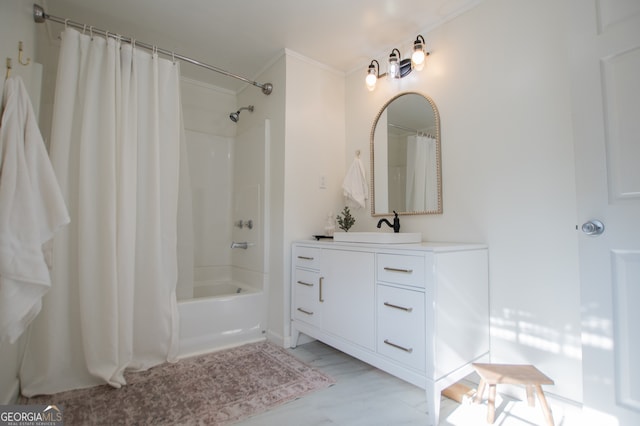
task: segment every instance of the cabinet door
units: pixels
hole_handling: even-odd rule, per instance
[[[372,350],[375,348],[375,290],[374,275],[375,271],[374,254],[365,252],[325,249],[322,253],[320,287],[321,295],[320,302],[322,313],[322,327],[325,331]]]

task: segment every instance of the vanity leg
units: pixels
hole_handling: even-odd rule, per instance
[[[426,390],[429,414],[431,421],[432,426],[438,426],[441,400],[441,392],[438,386],[432,385],[430,386],[428,385]]]
[[[290,347],[292,348],[296,348],[297,346],[300,333],[298,330],[293,327],[292,326],[291,333],[291,338]]]

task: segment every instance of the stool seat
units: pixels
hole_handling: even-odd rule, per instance
[[[534,406],[535,402],[533,394],[534,388],[540,402],[542,410],[548,426],[554,426],[553,418],[541,386],[542,384],[553,385],[554,381],[545,375],[532,365],[492,364],[474,363],[473,366],[475,370],[481,378],[474,402],[480,403],[482,399],[485,386],[489,384],[489,392],[487,422],[493,424],[495,420],[495,397],[497,384],[505,384],[524,385],[526,388],[528,402],[530,406]]]

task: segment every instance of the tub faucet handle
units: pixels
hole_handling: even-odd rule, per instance
[[[234,222],[234,226],[238,228],[242,229],[245,227],[249,229],[252,229],[253,227],[253,219],[252,221],[251,219],[246,221],[240,220]]]

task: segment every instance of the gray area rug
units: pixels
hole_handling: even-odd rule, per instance
[[[63,407],[64,425],[219,425],[230,424],[257,414],[335,383],[333,379],[296,359],[285,350],[267,342],[259,342],[200,356],[181,360],[177,363],[160,365],[143,372],[127,373],[127,385],[117,390],[107,385],[30,398],[21,398],[18,404],[55,404]]]

